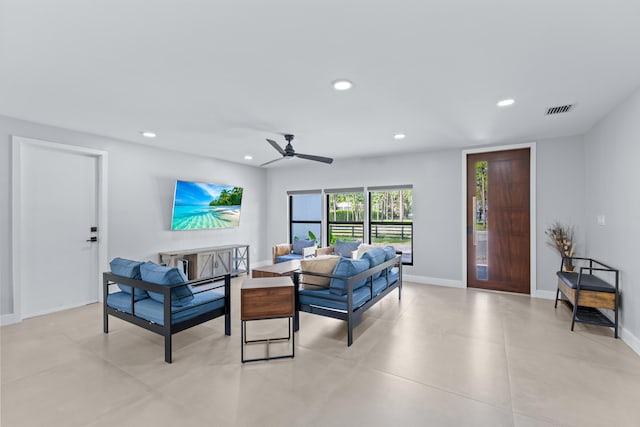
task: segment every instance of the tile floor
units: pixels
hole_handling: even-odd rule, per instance
[[[223,335],[223,319],[217,319],[174,336],[173,365],[164,363],[162,337],[112,318],[110,334],[102,334],[101,305],[96,304],[30,319],[1,329],[1,426],[26,426],[327,426],[359,425],[376,426],[639,426],[640,418],[640,357],[622,341],[613,339],[609,329],[580,325],[570,333],[568,307],[553,308],[553,302],[515,295],[405,283],[401,302],[395,291],[369,311],[355,333],[354,346],[347,348],[344,322],[303,313],[296,344],[296,359],[240,364],[239,278],[232,283],[234,307],[231,338]],[[248,325],[256,335],[286,332],[286,323],[266,322]]]

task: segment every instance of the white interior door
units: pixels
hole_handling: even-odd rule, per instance
[[[98,243],[89,241],[92,237],[99,238],[99,232],[91,232],[91,227],[96,227],[98,218],[98,157],[78,151],[67,151],[40,145],[25,144],[21,151],[20,195],[21,213],[20,272],[22,317],[28,317],[98,301]]]

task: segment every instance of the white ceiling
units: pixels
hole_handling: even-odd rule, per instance
[[[0,114],[115,138],[256,165],[279,156],[264,138],[285,142],[277,133],[295,133],[294,147],[301,153],[343,158],[521,141],[583,133],[640,86],[640,1],[634,0],[461,0],[455,1],[385,0],[0,0]],[[544,116],[547,107],[575,102],[575,111],[553,117]],[[351,79],[356,86],[348,92],[335,92],[330,83],[337,78]],[[497,100],[516,98],[515,106],[497,109]],[[159,137],[150,141],[140,136],[140,130],[153,130]],[[408,135],[402,142],[392,139],[398,131]],[[246,154],[254,155],[252,161],[242,160]]]

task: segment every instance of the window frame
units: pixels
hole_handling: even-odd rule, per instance
[[[367,215],[366,193],[364,188],[349,188],[343,189],[324,190],[326,207],[325,209],[327,246],[332,245],[331,238],[331,225],[338,224],[340,225],[345,224],[357,226],[361,227],[362,233],[361,242],[363,243],[367,240],[366,232],[367,230],[365,226]],[[339,194],[352,194],[355,193],[360,193],[363,197],[363,206],[362,221],[352,221],[348,222],[342,221],[331,221],[330,208],[330,197]],[[355,241],[359,239],[357,237]]]
[[[377,193],[393,191],[412,191],[411,211],[413,214],[413,190],[412,186],[389,186],[387,187],[371,187],[367,188],[368,206],[368,239],[367,241],[371,246],[374,233],[373,232],[373,227],[381,225],[392,225],[409,226],[411,230],[411,258],[409,262],[402,260],[402,265],[414,266],[414,222],[412,217],[411,222],[399,221],[374,221],[372,217],[373,213],[372,198],[372,193]]]
[[[322,191],[320,190],[312,190],[314,191],[288,192],[289,212],[289,225],[288,229],[289,239],[289,243],[293,245],[294,239],[294,229],[293,231],[294,224],[317,224],[320,236],[316,236],[317,245],[322,246],[323,238],[323,222]],[[302,196],[303,195],[318,195],[320,198],[320,220],[294,220],[293,203],[293,196]],[[303,238],[307,239],[308,235]]]

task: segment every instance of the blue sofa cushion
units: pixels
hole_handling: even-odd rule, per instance
[[[385,251],[381,248],[376,248],[371,250],[364,253],[361,259],[365,259],[369,261],[369,268],[377,266],[385,262]],[[374,280],[382,276],[385,271],[379,271],[374,274],[373,277]]]
[[[396,267],[389,269],[389,286],[399,280],[399,269]]]
[[[373,295],[375,296],[382,292],[388,286],[387,282],[386,273],[385,276],[379,277],[373,281]]]
[[[133,279],[141,279],[140,266],[144,263],[135,261],[117,257],[110,262],[111,273]],[[148,297],[147,291],[141,289],[134,289],[135,297]],[[130,294],[132,293],[132,288],[133,287],[121,284],[117,284],[121,291]]]
[[[107,296],[107,305],[110,307],[123,312],[131,314],[131,294],[123,291],[112,293]],[[134,302],[149,298],[148,293],[145,297],[141,297],[134,295]]]
[[[357,249],[361,243],[360,241],[350,242],[339,240],[337,240],[334,245],[334,253],[341,256],[346,257],[351,257],[351,253]]]
[[[141,276],[142,280],[161,285],[169,285],[185,283],[187,280],[183,272],[179,269],[175,267],[169,267],[161,266],[151,262],[147,262],[140,266]],[[194,298],[190,288],[186,285],[172,288],[171,295],[171,300],[172,306],[180,307],[186,305]],[[164,300],[164,295],[154,292],[149,292],[149,296],[154,300],[163,304]]]
[[[395,248],[391,246],[385,246],[383,249],[385,253],[385,261],[388,261],[394,258],[395,258],[396,254],[395,252]]]
[[[224,295],[214,290],[209,290],[192,295],[192,299],[183,306],[179,307],[172,305],[171,323],[176,324],[216,309],[224,307]],[[162,304],[150,298],[135,303],[135,315],[160,325],[164,325],[163,316],[163,308]]]
[[[298,239],[293,241],[292,248],[292,253],[295,254],[302,255],[302,253],[303,249],[309,247],[313,247],[317,244],[312,240],[308,240]]]
[[[383,249],[385,253],[385,261],[388,261],[393,259],[397,256],[395,248],[392,246],[385,246]],[[390,283],[393,283],[395,280],[390,279]],[[392,267],[391,267],[387,269],[391,272]],[[397,272],[396,274],[396,280],[397,278]]]
[[[277,256],[275,259],[275,263],[279,263],[284,262],[295,260],[301,260],[303,256],[296,254],[291,253],[285,255]]]
[[[331,293],[330,289],[312,290],[301,289],[299,292],[299,300],[301,304],[318,306],[343,311],[347,311],[347,294],[340,296]],[[358,289],[353,292],[353,307],[355,308],[359,307],[369,300],[371,296],[371,292],[369,287],[365,286]]]
[[[332,274],[338,276],[345,276],[350,277],[358,274],[368,269],[369,267],[369,261],[365,259],[359,259],[361,260],[346,258],[341,258],[338,262]],[[347,291],[347,285],[346,280],[336,278],[332,278],[329,285],[330,289],[330,292],[336,295],[346,295]],[[353,284],[353,289],[354,291],[367,284],[368,278],[365,278]]]

